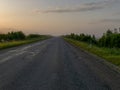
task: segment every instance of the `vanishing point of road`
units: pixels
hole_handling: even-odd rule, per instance
[[[35,43],[12,48],[0,51],[0,90],[120,90],[120,73],[111,68],[103,63],[103,61],[98,59],[98,58],[72,46],[65,41],[61,38],[54,38],[50,39]]]

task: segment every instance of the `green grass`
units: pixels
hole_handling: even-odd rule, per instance
[[[85,50],[89,52],[97,55],[98,56],[99,56],[112,63],[115,65],[119,66],[120,68],[120,49],[110,48],[104,48],[98,47],[94,45],[92,45],[92,46],[87,43],[82,42],[70,39],[66,38],[64,38],[66,41],[72,44]]]
[[[14,41],[8,42],[0,43],[0,50],[3,49],[4,49],[8,48],[22,45],[31,43],[43,40],[50,38],[48,37],[44,37],[40,38],[35,38],[29,39],[18,41]]]

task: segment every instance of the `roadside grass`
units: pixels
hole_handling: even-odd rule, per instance
[[[46,37],[48,36],[39,38],[34,38],[23,40],[18,41],[4,42],[0,43],[0,50],[3,49],[9,48],[22,45],[31,43],[44,40],[49,38],[51,37]]]
[[[101,57],[110,62],[114,64],[115,65],[119,66],[120,68],[120,49],[112,48],[108,48],[98,47],[94,45],[91,46],[90,44],[86,43],[71,39],[65,38],[63,39],[65,40],[73,45],[74,45],[83,49],[91,53],[95,54],[100,57]]]

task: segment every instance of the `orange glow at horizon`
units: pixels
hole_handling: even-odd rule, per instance
[[[113,4],[111,2],[107,1],[107,5],[110,7],[108,8],[106,8],[107,6],[100,8],[96,6],[99,6],[106,5],[105,2],[101,2],[101,0],[97,0],[96,2],[92,0],[75,0],[73,1],[69,0],[63,1],[65,0],[50,0],[52,1],[46,0],[4,0],[0,0],[0,32],[7,32],[9,28],[13,28],[17,30],[22,30],[27,33],[36,33],[51,34],[55,35],[71,33],[73,32],[76,33],[82,33],[80,32],[89,33],[103,33],[103,31],[107,28],[113,28],[119,26],[120,22],[120,17],[119,6],[116,5],[120,3],[118,2],[116,3],[117,0],[115,0]],[[93,6],[95,6],[98,8],[93,8],[93,10],[91,6],[88,6],[92,4],[91,3],[96,4]],[[111,1],[113,0],[109,0]],[[73,3],[74,1],[74,5]]]

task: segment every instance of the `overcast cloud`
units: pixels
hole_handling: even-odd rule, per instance
[[[77,12],[82,12],[91,11],[103,9],[109,6],[119,2],[119,0],[103,0],[105,1],[93,2],[81,4],[79,7],[75,7],[63,8],[55,7],[54,9],[42,10],[39,9],[35,10],[35,12],[40,13],[64,13]]]

